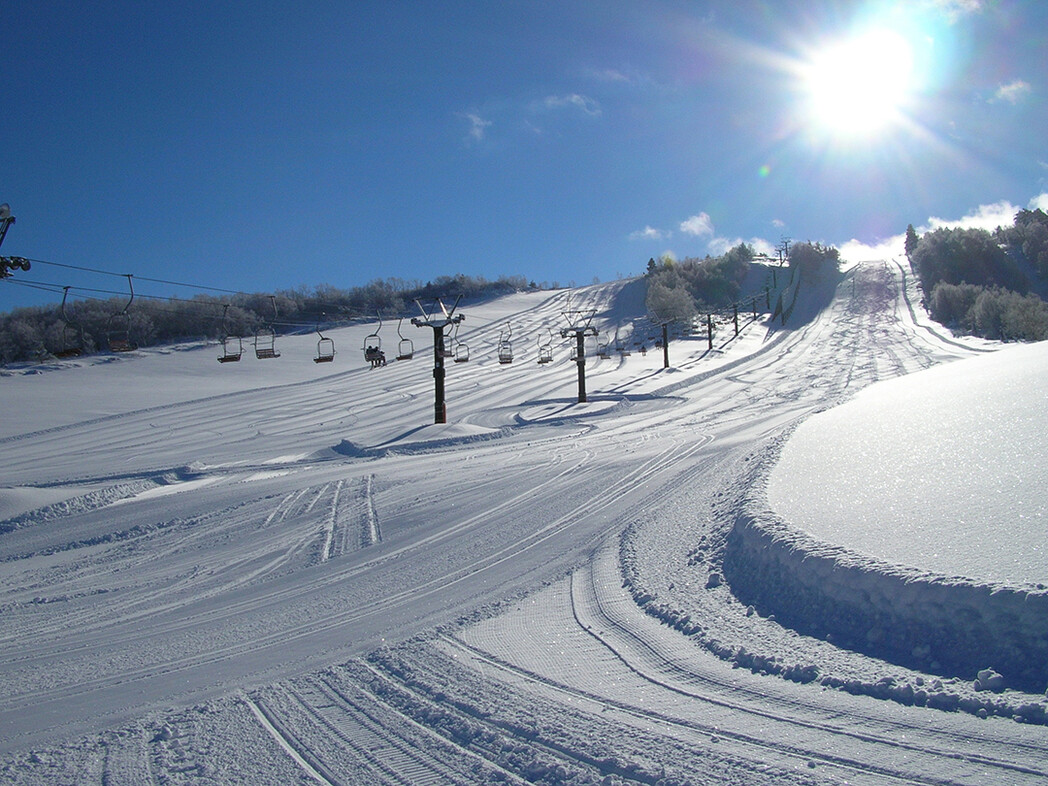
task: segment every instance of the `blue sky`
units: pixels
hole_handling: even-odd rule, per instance
[[[714,255],[740,240],[773,246],[784,236],[833,243],[859,255],[905,231],[1044,203],[1048,184],[1048,3],[971,0],[891,2],[572,2],[398,2],[60,2],[41,1],[4,6],[0,37],[4,57],[0,133],[0,197],[16,217],[0,253],[229,290],[263,292],[321,284],[349,287],[388,277],[422,281],[458,272],[580,284],[638,274],[650,257]],[[61,285],[117,291],[125,284],[115,277],[37,264],[0,285],[0,310],[53,301]],[[138,281],[139,293],[185,296],[204,291]],[[881,60],[853,61],[872,42]],[[827,83],[844,73],[853,90]]]

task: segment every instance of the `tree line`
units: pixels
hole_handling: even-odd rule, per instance
[[[135,346],[146,347],[180,342],[239,336],[249,337],[265,326],[272,326],[277,333],[295,332],[346,321],[373,321],[380,313],[385,320],[417,314],[416,299],[426,303],[436,300],[481,299],[531,289],[551,288],[545,281],[540,285],[521,276],[502,276],[492,281],[481,276],[457,275],[441,276],[423,284],[395,278],[377,279],[363,286],[345,289],[327,285],[283,291],[274,295],[244,293],[222,298],[202,295],[191,299],[136,298],[124,316],[126,298],[76,300],[67,303],[64,316],[59,304],[27,307],[0,314],[0,363],[46,359],[77,347],[84,354],[108,350],[113,334],[127,330]]]
[[[669,257],[649,261],[645,276],[647,283],[646,305],[650,313],[662,320],[684,322],[690,321],[696,314],[714,312],[728,307],[739,300],[742,287],[757,256],[754,248],[743,242],[719,257],[687,258],[679,261]],[[801,242],[791,245],[785,262],[805,280],[814,281],[827,269],[837,271],[841,263],[838,249],[815,242]]]
[[[991,232],[981,229],[938,229],[919,236],[911,224],[906,229],[905,252],[923,290],[925,304],[932,318],[960,332],[1006,341],[1036,341],[1048,339],[1048,305],[1042,297],[1048,290],[1048,215],[1042,209],[1024,210],[1017,212],[1012,226],[1002,226]]]

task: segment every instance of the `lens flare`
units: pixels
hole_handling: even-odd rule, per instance
[[[839,42],[813,54],[802,75],[807,96],[807,111],[813,121],[834,136],[869,136],[902,119],[902,112],[913,93],[914,75],[914,54],[909,42],[899,34],[889,29],[873,29]]]

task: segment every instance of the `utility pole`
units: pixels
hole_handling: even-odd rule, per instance
[[[587,399],[585,377],[585,339],[586,335],[597,336],[597,329],[589,324],[595,314],[595,310],[570,310],[562,313],[570,326],[561,330],[561,336],[566,338],[575,335],[576,349],[575,355],[578,373],[578,403],[585,403]]]
[[[465,319],[464,315],[454,313],[461,298],[461,294],[449,311],[444,305],[441,299],[436,299],[440,314],[436,315],[436,308],[428,314],[417,299],[415,299],[423,318],[412,318],[411,323],[417,327],[431,327],[434,333],[434,364],[433,375],[435,383],[434,424],[446,424],[445,373],[445,329],[451,325],[457,325]]]

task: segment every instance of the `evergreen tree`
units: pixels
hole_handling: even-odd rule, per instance
[[[908,259],[911,259],[913,253],[916,249],[920,239],[911,223],[907,227],[905,237],[905,253]]]

